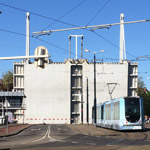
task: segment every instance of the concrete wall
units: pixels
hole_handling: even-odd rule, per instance
[[[27,108],[25,112],[25,122],[30,123],[44,123],[42,122],[49,123],[70,123],[70,70],[68,66],[66,64],[62,63],[58,64],[59,63],[55,64],[51,64],[46,67],[46,68],[42,69],[38,69],[33,65],[35,64],[26,64],[24,69],[25,71],[25,78],[24,83],[25,81],[25,88],[24,92],[26,96],[26,106]]]
[[[38,68],[33,64],[28,64],[24,63],[24,93],[26,97],[24,102],[26,105],[25,115],[24,118],[24,122],[29,123],[70,123],[71,115],[71,65],[82,65],[82,72],[83,90],[82,88],[83,94],[83,123],[86,123],[87,117],[87,79],[88,77],[89,114],[89,123],[93,122],[92,121],[92,110],[94,99],[94,67],[93,63],[89,63],[85,60],[86,61],[79,61],[79,63],[75,64],[77,62],[68,59],[65,63],[54,63],[48,64],[45,68],[41,69],[42,68]],[[136,96],[135,91],[137,87],[137,64],[132,65],[126,61],[122,63],[96,63],[96,87],[97,103],[111,100],[111,96],[113,98],[128,96],[128,93],[135,94],[131,96]],[[80,115],[78,123],[81,123],[81,108],[80,111]]]
[[[114,99],[119,97],[123,97],[128,95],[128,63],[126,62],[122,63],[100,63],[96,64],[96,93],[97,103],[103,102],[111,100],[111,96],[113,100]],[[84,68],[83,73],[83,92],[84,110],[84,123],[86,123],[87,101],[86,87],[87,85],[86,80],[88,77],[88,86],[89,92],[88,90],[89,96],[89,120],[91,123],[92,119],[92,107],[94,104],[94,74],[93,69],[94,71],[94,66],[91,62],[90,64],[83,64]],[[111,93],[113,94],[108,94]]]

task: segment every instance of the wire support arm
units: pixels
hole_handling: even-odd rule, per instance
[[[34,35],[40,35],[38,34],[43,35],[47,35],[47,33],[51,33],[50,34],[53,32],[67,31],[71,30],[75,30],[84,29],[91,28],[91,31],[96,31],[94,30],[106,28],[108,29],[112,26],[123,24],[131,24],[135,23],[148,22],[150,21],[150,19],[146,19],[144,20],[132,21],[121,23],[116,23],[108,24],[98,25],[88,26],[76,27],[72,28],[58,29],[53,30],[43,31],[33,32]]]

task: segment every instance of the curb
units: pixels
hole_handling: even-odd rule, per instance
[[[0,138],[8,137],[16,135],[29,128],[33,126],[34,126],[36,125],[32,125],[27,127],[26,127],[17,131],[16,132],[5,135],[0,136]]]

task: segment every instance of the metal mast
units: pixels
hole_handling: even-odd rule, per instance
[[[122,12],[120,15],[120,62],[122,62],[125,58],[126,60],[126,53],[125,44],[125,40],[124,27],[124,15]]]
[[[28,11],[26,14],[26,56],[29,56],[30,54],[30,15]],[[27,59],[28,61],[30,60],[28,59]]]
[[[71,37],[75,37],[75,43],[76,41],[75,47],[76,51],[75,49],[76,59],[77,60],[78,59],[77,55],[78,57],[78,42],[77,44],[78,37],[81,37],[81,58],[83,58],[83,35],[70,35],[69,38],[69,59],[71,59]]]

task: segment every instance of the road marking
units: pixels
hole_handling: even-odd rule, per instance
[[[37,142],[45,139],[47,135],[47,137],[51,140],[49,141],[59,141],[55,139],[50,136],[50,125],[49,125],[45,134],[43,137],[34,141],[31,142]]]
[[[50,124],[48,127],[48,134],[47,132],[48,136],[49,140],[50,138],[50,141],[58,141],[50,136]]]
[[[66,131],[68,129],[64,129],[58,128],[58,130],[62,130]]]
[[[40,131],[42,129],[40,128],[38,129],[31,129],[31,131]]]
[[[122,138],[122,139],[117,140],[109,143],[105,145],[108,146],[121,141],[125,139],[126,138]]]
[[[78,142],[73,141],[72,143],[74,144],[78,144]]]

